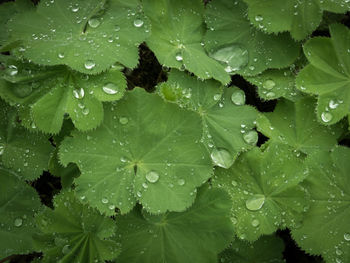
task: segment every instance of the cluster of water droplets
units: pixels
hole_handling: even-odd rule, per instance
[[[321,120],[325,123],[328,123],[332,121],[334,117],[334,113],[332,111],[336,110],[342,103],[343,105],[343,100],[337,99],[330,99],[327,106],[326,106],[324,111],[322,112],[321,113],[320,118],[321,116]]]

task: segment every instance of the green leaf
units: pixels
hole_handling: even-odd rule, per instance
[[[330,26],[331,38],[316,37],[309,40],[304,46],[304,52],[310,63],[298,74],[296,82],[297,88],[304,92],[312,94],[318,95],[317,115],[320,122],[326,125],[330,125],[336,123],[345,116],[349,115],[350,101],[350,51],[349,47],[350,43],[350,30],[344,26],[339,24],[334,24]]]
[[[350,216],[350,177],[349,179],[350,167],[349,161],[350,155],[350,149],[345,147],[340,146],[335,148],[332,152],[327,151],[318,152],[309,156],[306,163],[311,173],[305,182],[305,186],[309,189],[311,197],[311,205],[309,210],[306,214],[301,227],[292,231],[292,235],[299,245],[310,254],[321,254],[327,262],[350,262],[350,221],[348,220]]]
[[[27,180],[32,180],[38,177],[42,174],[43,170],[47,170],[49,159],[54,149],[50,144],[49,137],[40,133],[31,133],[21,126],[17,118],[17,113],[15,109],[10,107],[0,100],[0,162],[6,167],[16,171],[21,176]]]
[[[116,230],[115,224],[113,220],[103,216],[97,211],[86,205],[80,204],[72,191],[66,191],[54,197],[54,211],[46,206],[44,211],[36,216],[36,221],[41,232],[36,236],[36,245],[44,254],[43,262],[50,262],[73,263],[83,262],[85,263],[102,262],[116,258],[120,252],[120,245],[112,239]]]
[[[123,1],[119,0],[114,1],[74,0],[45,0],[40,2],[35,10],[28,10],[15,16],[8,24],[12,40],[22,40],[22,46],[19,50],[24,57],[31,60],[35,63],[45,65],[55,65],[64,64],[78,71],[89,74],[95,74],[106,70],[117,61],[128,67],[134,68],[138,62],[138,45],[146,39],[149,31],[148,21],[143,14],[138,0]]]
[[[0,258],[4,258],[13,254],[27,254],[33,252],[34,250],[32,237],[37,231],[34,221],[34,213],[38,211],[41,205],[40,200],[35,190],[25,183],[19,180],[17,174],[5,168],[0,166],[0,238]]]
[[[257,76],[245,77],[245,79],[258,88],[258,93],[259,97],[265,100],[272,100],[277,99],[283,97],[292,101],[296,101],[298,99],[302,97],[301,92],[296,89],[295,84],[295,75],[290,68],[285,69],[281,69],[279,70],[275,69],[267,70]]]
[[[218,62],[207,55],[202,44],[205,31],[204,20],[203,21],[204,7],[202,1],[198,0],[186,1],[188,0],[161,0],[157,1],[147,0],[143,2],[145,12],[149,17],[152,24],[152,34],[147,40],[147,44],[156,55],[161,64],[165,66],[180,69],[186,69],[200,78],[205,79],[213,78],[225,84],[230,83],[230,78],[223,68]]]
[[[317,122],[317,118],[314,112],[315,102],[314,98],[303,98],[294,103],[286,100],[280,100],[275,108],[274,112],[265,113],[259,117],[257,122],[258,130],[270,138],[271,141],[289,145],[293,148],[297,155],[301,153],[308,154],[320,149],[325,150],[329,150],[337,144],[337,140],[343,132],[341,125],[337,125],[330,127],[326,127]]]
[[[255,148],[248,152],[242,154],[230,169],[226,170],[221,168],[216,169],[212,185],[221,187],[228,191],[232,200],[232,213],[231,218],[236,230],[238,237],[251,241],[257,240],[262,234],[271,234],[279,228],[283,228],[288,227],[293,228],[302,219],[304,208],[308,205],[308,200],[306,190],[298,184],[305,179],[308,171],[303,171],[303,165],[301,161],[293,155],[290,148],[286,145],[272,144],[262,152],[259,148]]]
[[[280,68],[287,67],[295,61],[299,54],[299,45],[292,40],[287,34],[269,35],[262,32],[253,27],[245,15],[247,7],[241,0],[234,1],[228,0],[219,0],[208,3],[206,10],[206,22],[210,30],[207,31],[205,38],[205,47],[211,56],[222,62],[227,71],[233,74],[240,74],[246,76],[256,75],[269,68]]]
[[[251,243],[237,239],[233,241],[229,248],[222,252],[219,257],[221,263],[245,263],[249,262],[260,263],[281,263],[286,262],[282,259],[283,255],[284,245],[283,240],[274,236],[263,236],[255,242]]]
[[[118,70],[112,69],[102,74],[91,76],[82,74],[72,71],[65,67],[37,67],[32,64],[18,62],[10,59],[5,62],[6,68],[2,75],[3,80],[0,80],[0,96],[11,103],[17,103],[25,107],[21,110],[21,117],[27,122],[26,126],[37,128],[42,131],[48,133],[59,133],[64,119],[64,114],[68,113],[76,128],[80,130],[90,130],[97,127],[103,119],[103,108],[102,101],[111,101],[120,99],[123,95],[126,87],[126,81],[124,75]]]
[[[146,263],[172,263],[195,262],[207,263],[212,262],[217,262],[217,253],[226,247],[233,237],[233,229],[229,218],[230,208],[230,203],[229,198],[225,192],[219,189],[209,189],[205,187],[198,192],[197,198],[193,206],[186,211],[181,213],[176,212],[168,213],[161,215],[150,215],[145,212],[141,213],[137,208],[127,215],[117,217],[117,223],[123,250],[117,261],[123,263],[143,262]]]
[[[195,198],[196,188],[205,182],[213,174],[210,159],[204,146],[200,143],[202,126],[201,120],[197,114],[180,108],[176,105],[164,102],[157,94],[148,94],[143,89],[137,88],[127,94],[123,99],[113,105],[106,105],[104,123],[95,131],[87,133],[73,133],[73,138],[66,138],[60,147],[60,160],[64,165],[73,162],[77,164],[82,174],[76,181],[78,194],[88,201],[91,205],[108,214],[114,214],[114,205],[124,213],[131,211],[137,199],[149,211],[153,213],[160,213],[168,210],[175,211],[182,211],[191,205]]]
[[[215,153],[218,149],[228,151],[229,159],[226,163],[221,163],[221,166],[228,168],[240,152],[251,148],[257,141],[257,133],[252,130],[257,116],[257,112],[253,107],[245,105],[245,97],[244,92],[236,87],[225,88],[217,82],[213,80],[202,81],[183,72],[173,70],[169,75],[167,83],[162,83],[159,87],[159,91],[164,100],[176,102],[180,107],[184,107],[197,113],[202,118],[202,127],[203,131],[202,140],[210,152]]]

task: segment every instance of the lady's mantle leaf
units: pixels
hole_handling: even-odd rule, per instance
[[[209,190],[206,186],[198,192],[197,198],[193,206],[186,211],[181,213],[177,213],[173,212],[155,216],[145,213],[141,213],[139,209],[135,209],[128,215],[117,217],[117,223],[123,250],[117,262],[125,263],[134,263],[138,262],[151,263],[174,263],[193,262],[210,263],[217,262],[217,253],[224,249],[233,238],[233,228],[229,218],[230,210],[230,203],[229,198],[225,192],[216,188]]]
[[[37,232],[34,221],[34,213],[38,211],[40,207],[40,201],[38,196],[34,189],[19,180],[15,173],[0,166],[0,245],[0,258],[4,258],[13,254],[27,254],[34,251],[32,235]]]
[[[159,90],[162,97],[168,101],[175,101],[180,107],[184,107],[199,114],[202,120],[202,125],[203,133],[202,140],[211,153],[214,163],[222,167],[229,168],[240,152],[251,148],[256,144],[258,137],[256,131],[252,130],[257,116],[257,112],[253,107],[245,105],[245,96],[244,92],[236,87],[224,88],[217,82],[212,80],[202,81],[188,75],[188,74],[178,71],[172,71],[168,77],[168,81],[160,85]],[[215,157],[215,153],[227,151],[228,160],[223,154],[220,163]]]
[[[303,153],[308,154],[318,149],[327,150],[332,148],[337,144],[337,140],[343,131],[342,127],[339,124],[331,127],[326,127],[317,122],[316,115],[314,112],[315,102],[313,98],[303,98],[294,103],[286,100],[280,100],[277,105],[274,111],[260,116],[257,122],[258,130],[266,136],[270,137],[271,141],[291,145],[297,154]]]
[[[296,83],[299,89],[304,92],[318,95],[317,115],[320,121],[326,125],[334,124],[344,117],[349,115],[350,111],[350,36],[350,30],[344,26],[339,24],[334,24],[330,26],[330,31],[332,38],[316,37],[309,40],[304,46],[304,52],[307,58],[311,62],[298,74]]]
[[[202,1],[198,0],[156,0],[147,0],[143,2],[146,14],[150,17],[152,24],[152,33],[150,37],[147,41],[148,46],[153,50],[160,62],[165,66],[180,69],[186,69],[200,78],[205,79],[214,78],[226,85],[230,80],[229,76],[218,62],[207,55],[203,47],[202,42],[205,30],[203,18],[204,8]]]
[[[117,61],[130,68],[136,67],[138,60],[138,45],[145,40],[149,32],[147,20],[141,12],[138,0],[123,1],[119,0],[112,1],[78,0],[45,0],[40,2],[35,10],[30,10],[17,15],[8,24],[12,40],[22,40],[22,46],[19,50],[25,58],[29,59],[38,64],[49,65],[55,65],[64,64],[80,72],[91,74],[99,73],[107,69]]]
[[[298,184],[306,178],[307,173],[303,171],[303,166],[300,160],[293,155],[290,148],[286,145],[272,144],[262,153],[258,147],[241,155],[229,170],[220,168],[216,170],[213,184],[223,188],[228,191],[232,199],[232,221],[236,228],[236,232],[239,237],[251,241],[257,240],[261,234],[271,234],[279,228],[294,227],[302,218],[302,213],[308,203],[306,191]]]
[[[314,254],[321,254],[325,258],[327,262],[350,262],[350,179],[349,175],[350,171],[350,149],[345,147],[337,147],[331,152],[318,152],[308,157],[306,164],[310,169],[310,174],[305,183],[310,192],[311,198],[311,205],[300,228],[293,230],[292,234],[299,245],[309,253]]]
[[[89,263],[102,262],[116,258],[120,252],[120,245],[112,240],[116,230],[115,224],[113,220],[103,216],[97,211],[86,205],[79,203],[73,192],[67,191],[55,197],[54,202],[54,210],[46,207],[44,211],[36,216],[37,223],[41,231],[36,238],[36,245],[44,254],[43,262],[50,262],[73,263],[83,262]]]
[[[17,103],[26,107],[21,112],[23,119],[33,123],[26,126],[35,126],[42,131],[48,133],[59,133],[64,119],[64,114],[68,113],[74,124],[80,130],[90,130],[97,127],[101,122],[103,118],[103,108],[102,101],[107,101],[118,100],[123,96],[126,85],[126,81],[123,74],[120,71],[113,69],[101,74],[92,76],[86,75],[72,71],[65,67],[36,67],[32,64],[26,63],[21,63],[10,59],[5,62],[6,68],[0,81],[0,96],[11,103]]]
[[[289,0],[244,0],[248,5],[248,16],[252,24],[264,31],[271,33],[276,33],[284,31],[289,31],[294,39],[298,40],[302,40],[314,31],[319,25],[322,19],[323,10],[340,13],[344,13],[350,10],[350,2],[346,0],[315,0],[311,1]]]
[[[274,236],[263,236],[253,243],[251,243],[237,239],[231,243],[230,247],[220,254],[220,258],[219,262],[224,263],[245,263],[249,262],[260,263],[284,263],[283,256],[284,245],[283,240]]]
[[[197,114],[181,109],[176,105],[164,102],[158,95],[147,93],[139,87],[125,95],[122,100],[115,104],[106,106],[104,122],[97,130],[87,133],[73,133],[73,138],[66,138],[60,148],[60,159],[64,165],[75,161],[83,175],[76,179],[78,194],[87,200],[91,205],[108,214],[113,214],[115,205],[124,213],[131,210],[138,199],[147,210],[153,213],[160,213],[168,210],[177,211],[182,211],[193,203],[196,195],[196,188],[212,176],[212,168],[210,159],[204,146],[200,143],[202,127],[201,120]]]
[[[0,162],[6,167],[14,170],[25,179],[32,180],[36,178],[42,174],[43,170],[47,170],[50,157],[54,150],[49,141],[49,136],[38,133],[31,133],[21,126],[17,118],[17,112],[0,100]]]
[[[245,15],[246,9],[246,5],[240,0],[235,1],[227,0],[217,0],[207,4],[206,15],[206,21],[210,30],[207,31],[205,38],[205,47],[211,56],[221,62],[226,71],[233,74],[237,73],[243,75],[256,75],[269,68],[279,68],[286,67],[293,63],[299,54],[299,47],[287,34],[273,35],[269,35],[262,32],[253,27]]]

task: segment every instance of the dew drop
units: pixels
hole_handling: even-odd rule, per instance
[[[121,26],[117,25],[114,27],[114,31],[118,32],[119,30],[120,32],[120,27]]]
[[[220,100],[221,96],[221,94],[219,93],[215,94],[213,97],[214,101],[216,101]]]
[[[269,80],[264,81],[263,84],[263,88],[269,90],[273,89],[276,85],[276,83],[272,80],[269,79]]]
[[[246,207],[248,210],[255,211],[260,210],[264,204],[265,200],[265,196],[261,194],[256,194],[250,197],[250,198],[246,200]]]
[[[71,9],[71,11],[75,13],[79,11],[79,6],[78,5],[74,5]]]
[[[222,63],[226,66],[225,71],[229,73],[239,70],[247,65],[248,63],[249,58],[247,49],[239,45],[234,44],[236,45],[231,45],[222,47],[218,49],[214,52],[209,54],[209,56]]]
[[[23,222],[21,218],[17,218],[16,220],[15,218],[14,224],[16,227],[20,227],[21,226]]]
[[[17,75],[18,71],[18,68],[14,65],[9,65],[7,69],[6,70],[6,74],[10,76],[14,76]]]
[[[89,70],[93,69],[96,65],[94,61],[91,60],[87,60],[84,65],[85,68]]]
[[[81,89],[74,89],[73,92],[73,96],[77,99],[82,99],[84,97],[85,93],[83,88],[79,88]]]
[[[226,168],[227,169],[233,164],[234,160],[229,152],[225,149],[221,148],[222,149],[214,149],[211,153],[211,158],[214,164],[220,167]]]
[[[113,95],[119,92],[118,90],[118,86],[116,84],[112,83],[108,83],[106,84],[102,87],[102,88],[105,93],[111,95]]]
[[[88,115],[90,111],[89,110],[88,108],[86,108],[82,109],[83,116],[84,115]]]
[[[88,22],[89,26],[93,28],[97,28],[100,24],[100,20],[96,18],[92,18],[88,20]]]
[[[231,100],[235,105],[240,106],[245,104],[245,93],[241,90],[236,90],[232,93],[231,98]]]
[[[185,180],[183,179],[178,179],[177,182],[178,185],[183,186],[185,184]]]
[[[350,233],[345,233],[344,235],[344,239],[347,241],[350,241]]]
[[[330,122],[333,118],[333,115],[331,113],[327,112],[322,112],[321,117],[322,121],[326,123]]]
[[[183,61],[183,58],[181,53],[177,53],[175,57],[177,61]]]
[[[150,183],[154,183],[158,181],[159,177],[159,174],[158,173],[154,171],[151,171],[146,174],[146,178]]]
[[[258,133],[256,131],[252,130],[253,131],[250,131],[244,134],[243,137],[244,140],[247,144],[254,145],[257,143],[258,139]]]
[[[2,145],[0,145],[0,156],[3,155],[4,151],[4,148],[6,148]]]
[[[119,122],[123,125],[127,124],[128,122],[128,118],[126,117],[120,117],[119,120]]]
[[[232,180],[231,183],[233,186],[237,186],[238,185],[236,181],[234,180]]]
[[[63,59],[65,57],[64,53],[59,53],[58,56],[58,58]]]
[[[115,205],[110,205],[107,207],[111,210],[114,210],[115,209]]]
[[[253,219],[251,223],[253,227],[258,227],[260,224],[259,220],[257,219]]]
[[[143,26],[144,23],[143,20],[139,19],[135,19],[133,25],[134,23],[134,26],[138,28]]]
[[[109,202],[107,198],[103,198],[102,201],[103,204],[107,204]]]
[[[64,254],[68,254],[70,251],[70,246],[69,245],[65,245],[62,249],[62,253]]]
[[[259,22],[263,21],[263,17],[261,15],[257,15],[256,17],[255,15],[255,21]]]
[[[335,100],[330,100],[329,103],[329,108],[332,109],[336,109],[339,105],[340,104],[334,101]]]

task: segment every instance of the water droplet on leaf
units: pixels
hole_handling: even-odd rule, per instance
[[[77,99],[82,99],[84,97],[85,93],[83,88],[79,88],[81,89],[74,89],[73,92],[73,96]]]
[[[183,186],[185,184],[185,180],[183,179],[178,179],[177,182],[178,185]]]
[[[15,218],[14,224],[16,227],[20,227],[21,226],[23,222],[21,218],[17,218],[16,220]]]
[[[265,82],[264,80],[263,87],[265,89],[270,90],[274,88],[276,84],[273,80],[266,80]]]
[[[84,65],[86,69],[90,70],[94,68],[96,66],[95,62],[91,60],[87,60]]]
[[[234,160],[229,152],[225,149],[221,148],[222,149],[214,149],[211,153],[211,158],[214,164],[220,167],[226,168],[227,169],[233,164]]]
[[[222,63],[226,65],[225,70],[225,71],[230,73],[231,72],[239,70],[247,65],[248,63],[249,58],[247,49],[239,45],[229,45],[231,46],[227,46],[220,48],[214,52],[210,54],[209,55],[209,56]]]
[[[240,106],[245,104],[245,93],[241,90],[236,90],[232,93],[231,97],[231,101],[236,105]]]
[[[6,70],[6,74],[10,76],[14,76],[17,75],[18,71],[18,68],[14,65],[9,65]]]
[[[253,131],[250,131],[244,134],[243,137],[244,140],[247,144],[254,145],[257,143],[258,139],[258,133],[256,131],[252,130]]]
[[[138,28],[143,26],[144,23],[143,20],[139,19],[135,19],[133,25],[134,23],[134,26]]]
[[[118,89],[117,85],[113,83],[109,83],[105,84],[102,88],[104,92],[108,94],[113,95],[119,92]]]
[[[333,115],[331,113],[327,112],[322,112],[321,117],[322,121],[326,123],[330,122],[333,118]]]
[[[93,28],[97,28],[100,24],[100,20],[96,18],[92,18],[88,20],[88,22],[89,26]]]
[[[344,239],[347,241],[350,241],[350,233],[345,233],[344,235]]]
[[[255,211],[260,210],[264,204],[265,200],[265,196],[261,194],[256,194],[250,197],[250,198],[246,200],[246,207],[248,210]]]
[[[158,181],[159,177],[159,174],[158,173],[154,171],[151,171],[146,174],[146,178],[150,183],[154,183]]]
[[[119,120],[120,123],[124,125],[128,123],[128,118],[126,117],[120,117]]]
[[[261,224],[260,223],[258,219],[253,219],[252,221],[252,225],[253,227],[257,227]]]
[[[176,58],[177,61],[182,61],[183,59],[182,54],[181,53],[177,53],[175,58]]]

